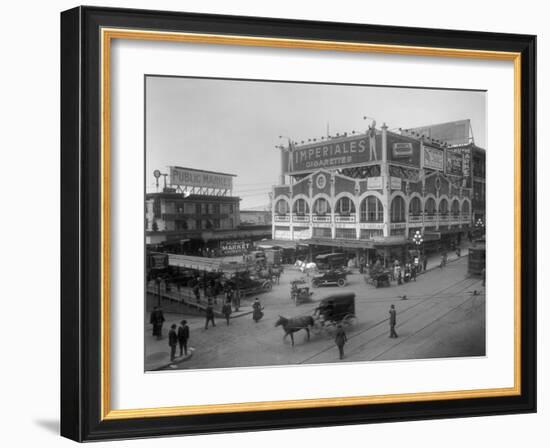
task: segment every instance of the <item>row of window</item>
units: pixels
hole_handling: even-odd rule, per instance
[[[234,210],[234,204],[204,203],[194,203],[179,201],[166,201],[165,205],[166,213],[175,213],[195,215],[199,214],[206,215],[233,214]],[[160,201],[155,200],[154,205],[154,211],[156,217],[160,212]]]
[[[178,220],[174,221],[175,225],[175,230],[196,230],[203,229],[201,230],[218,229],[230,229],[234,227],[234,223],[233,218],[229,218],[225,219],[192,219]]]
[[[360,209],[360,218],[361,222],[383,222],[383,207],[381,202],[376,196],[369,196],[361,202]],[[401,196],[397,196],[392,200],[390,213],[392,222],[405,222],[405,201]],[[336,202],[335,213],[344,216],[350,215],[356,213],[355,204],[349,197],[342,197]],[[329,202],[324,198],[318,198],[313,205],[313,213],[317,215],[325,215],[331,213],[331,208]],[[461,208],[458,199],[452,201],[450,210],[451,214],[456,215],[461,213],[470,214],[470,206],[468,202],[464,201]],[[304,215],[309,214],[309,207],[307,203],[304,199],[299,199],[294,202],[293,213],[297,215]],[[409,204],[409,214],[418,215],[422,213],[422,205],[421,200],[417,197],[413,197]],[[276,214],[281,215],[287,215],[289,212],[289,205],[287,201],[283,200],[279,200],[276,204],[275,209]],[[424,212],[430,215],[436,214],[436,201],[432,198],[428,198],[425,203],[424,208]],[[449,201],[444,198],[439,202],[438,213],[445,214],[449,213]]]

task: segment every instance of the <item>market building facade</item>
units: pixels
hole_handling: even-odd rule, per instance
[[[234,175],[225,173],[179,167],[170,167],[168,181],[162,191],[147,193],[145,200],[145,218],[146,244],[148,248],[164,252],[209,256],[238,255],[249,249],[254,241],[271,237],[271,225],[249,225],[245,228],[240,225],[239,197],[232,195]]]
[[[475,207],[484,216],[485,201],[484,176],[485,150],[476,146],[469,137],[450,145],[442,139],[428,137],[413,130],[402,130],[398,133],[389,131],[386,125],[377,130],[374,122],[365,133],[338,136],[300,145],[289,141],[289,146],[281,149],[281,182],[272,189],[272,239],[300,241],[311,246],[312,254],[330,250],[349,252],[357,256],[365,256],[368,261],[380,256],[386,261],[395,258],[405,258],[415,233],[421,233],[426,248],[435,250],[458,243],[472,231]]]

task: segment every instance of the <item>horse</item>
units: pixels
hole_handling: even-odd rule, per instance
[[[312,316],[301,316],[289,318],[284,317],[279,315],[279,318],[275,324],[275,327],[282,325],[283,329],[285,333],[283,340],[290,334],[292,346],[294,346],[294,340],[293,333],[302,330],[306,330],[307,334],[308,342],[310,339],[310,327],[314,326],[314,320]]]

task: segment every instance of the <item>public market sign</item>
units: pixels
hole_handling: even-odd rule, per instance
[[[217,189],[232,189],[233,185],[233,175],[192,169],[172,166],[170,169],[170,181],[171,185],[175,185],[185,187],[216,188]]]

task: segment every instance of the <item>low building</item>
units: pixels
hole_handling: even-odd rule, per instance
[[[242,226],[257,225],[271,225],[272,221],[272,215],[271,210],[240,210],[240,222]]]
[[[270,237],[272,228],[268,225],[243,228],[240,223],[240,212],[239,208],[240,198],[232,195],[232,180],[234,175],[216,172],[179,167],[170,167],[170,175],[168,185],[160,192],[148,193],[145,200],[146,234],[146,243],[148,247],[166,252],[210,256],[218,256],[239,254],[251,247],[254,241]]]
[[[416,233],[422,235],[425,249],[435,250],[458,243],[471,232],[475,207],[484,220],[485,201],[484,176],[485,150],[474,145],[471,140],[453,140],[453,145],[411,131],[391,132],[385,125],[376,130],[374,123],[365,133],[339,136],[301,145],[290,143],[288,148],[281,148],[282,182],[273,187],[272,229],[274,240],[300,240],[310,246],[312,256],[319,252],[342,251],[371,260],[381,257],[387,262],[395,258],[406,259]]]

